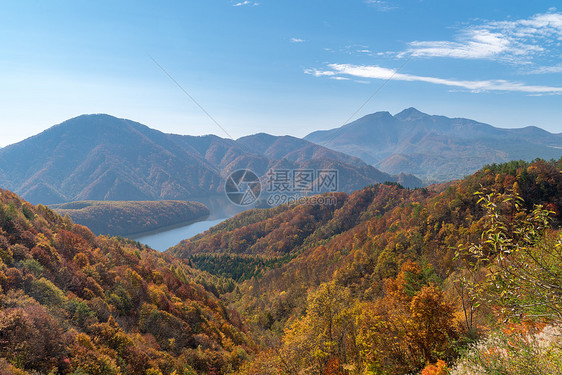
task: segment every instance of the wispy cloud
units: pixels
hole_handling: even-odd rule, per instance
[[[324,71],[316,69],[307,69],[306,68],[305,73],[308,74],[312,75],[316,77],[320,77],[329,76],[327,77],[335,76],[339,73],[335,71],[325,70]]]
[[[560,65],[550,66],[545,66],[534,69],[528,72],[530,74],[541,74],[558,73],[562,73],[562,64],[558,64]]]
[[[259,4],[258,2],[246,0],[244,1],[235,3],[232,5],[236,7],[243,6],[258,6]]]
[[[290,39],[292,43],[304,43],[305,41],[304,39],[298,38],[292,38]]]
[[[459,80],[417,75],[398,73],[391,69],[373,65],[372,66],[343,64],[328,64],[328,70],[309,69],[304,72],[319,77],[329,77],[332,79],[339,77],[347,78],[347,76],[362,78],[386,80],[392,77],[393,80],[413,82],[423,82],[468,90],[472,92],[500,91],[503,92],[521,92],[531,94],[562,94],[562,87],[527,85],[523,83],[504,80]]]
[[[538,14],[526,19],[487,22],[477,25],[472,25],[460,30],[452,41],[443,40],[435,41],[414,41],[409,43],[409,47],[402,55],[429,57],[445,57],[467,59],[491,59],[520,64],[522,63],[529,64],[534,57],[540,56],[544,57],[549,55],[554,49],[559,51],[552,54],[559,58],[560,41],[562,41],[562,14],[552,10],[547,13]]]
[[[373,51],[369,48],[369,46],[361,44],[349,44],[344,47],[338,50],[331,50],[331,52],[338,52],[349,55],[373,55]],[[395,54],[392,55],[395,56]]]
[[[392,5],[387,2],[388,1],[380,0],[365,0],[365,4],[366,3],[380,11],[386,12],[397,8],[397,6]]]

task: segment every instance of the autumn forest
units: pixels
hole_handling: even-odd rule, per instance
[[[302,204],[247,211],[161,254],[128,239],[94,235],[89,229],[59,215],[44,205],[33,206],[5,189],[0,195],[0,374],[407,374],[532,373],[557,374],[562,367],[559,324],[562,318],[562,238],[558,230],[562,206],[562,161],[539,161],[489,165],[461,181],[410,190],[395,183],[373,185],[350,194],[336,193],[336,206]]]
[[[2,1],[0,28],[0,375],[562,375],[562,1],[295,0],[39,1]]]

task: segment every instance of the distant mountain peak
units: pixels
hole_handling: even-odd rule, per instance
[[[387,111],[379,111],[366,116],[364,117],[375,118],[385,118],[392,117],[392,115]]]
[[[67,120],[44,131],[48,133],[53,131],[58,132],[74,131],[83,139],[100,137],[104,135],[116,140],[120,137],[128,137],[133,134],[164,134],[157,130],[151,129],[145,125],[135,121],[117,117],[103,113],[98,113],[94,114],[83,114]]]
[[[370,125],[387,121],[391,121],[394,117],[387,111],[380,111],[370,114],[368,114],[343,126],[346,127],[354,127],[354,126],[367,124]]]
[[[412,107],[405,109],[399,113],[394,116],[396,118],[400,120],[411,120],[415,119],[429,116],[429,115],[420,111],[413,107]]]
[[[83,114],[69,119],[63,122],[62,123],[62,124],[79,121],[91,120],[116,121],[128,121],[132,122],[134,121],[122,119],[105,113],[94,113],[92,114]]]
[[[54,128],[77,127],[111,126],[120,125],[125,125],[129,126],[133,124],[138,125],[142,125],[133,121],[119,118],[108,114],[100,113],[98,114],[83,114],[64,121],[52,127]]]
[[[562,134],[553,134],[536,127],[513,129],[498,128],[466,118],[451,118],[444,116],[424,113],[415,108],[411,107],[391,116],[386,112],[378,112],[364,117],[340,128],[310,133],[305,139],[340,152],[361,158],[366,162],[387,173],[397,175],[402,172],[416,175],[428,181],[437,181],[442,182],[463,177],[474,172],[486,164],[507,162],[511,160],[558,159],[562,153]]]

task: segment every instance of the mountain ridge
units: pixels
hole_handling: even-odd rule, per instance
[[[375,182],[390,181],[400,182],[403,178],[381,172],[357,158],[324,148],[304,140],[289,136],[279,137],[248,136],[238,140],[225,139],[214,135],[198,136],[167,134],[130,120],[117,118],[106,114],[94,114],[75,117],[16,144],[5,147],[0,152],[0,185],[15,192],[33,203],[51,204],[77,200],[188,200],[193,197],[223,193],[224,180],[229,174],[238,169],[247,168],[262,176],[271,168],[301,169],[306,168],[341,168],[344,180],[340,180],[342,189],[346,191],[354,190]],[[406,180],[418,186],[422,183],[410,175]],[[262,145],[261,153],[253,144]]]
[[[562,148],[562,134],[554,134],[535,126],[509,129],[499,128],[480,122],[464,118],[451,118],[444,116],[426,114],[414,108],[410,107],[392,116],[389,112],[379,112],[368,115],[338,128],[313,132],[307,135],[304,139],[347,154],[359,157],[368,163],[388,173],[395,174],[402,172],[416,175],[429,183],[457,179],[475,172],[485,164],[498,163],[521,159],[528,161],[538,158],[557,159],[562,153],[557,149]]]
[[[459,356],[457,348],[473,348],[474,336],[487,334],[497,321],[503,329],[510,316],[516,322],[523,320],[519,313],[496,307],[501,298],[490,298],[488,290],[499,290],[506,280],[496,273],[500,261],[486,260],[493,269],[486,285],[484,269],[474,265],[475,251],[462,250],[491,241],[497,232],[483,232],[495,224],[505,225],[501,233],[509,233],[513,222],[519,220],[527,225],[537,217],[538,204],[550,211],[553,228],[560,228],[562,207],[562,158],[557,161],[512,162],[486,166],[471,176],[439,186],[410,190],[391,184],[376,184],[351,193],[330,193],[325,196],[337,200],[335,205],[318,204],[284,205],[264,210],[249,210],[222,222],[218,225],[169,249],[167,253],[180,258],[199,269],[221,277],[230,277],[238,281],[239,293],[231,295],[231,303],[249,322],[262,351],[242,375],[267,374],[272,362],[285,372],[321,374],[332,363],[353,363],[353,369],[375,368],[377,374],[436,373],[420,370],[436,361],[433,350],[413,349],[417,345],[439,347],[439,359],[451,367]],[[536,295],[536,283],[528,289],[511,289],[516,299],[526,304],[525,293]],[[340,346],[321,359],[316,371],[309,371],[318,353],[331,345]],[[496,198],[497,206],[506,205],[500,211],[491,211],[482,204],[488,194]],[[427,329],[439,332],[437,320],[450,323],[439,327],[450,329],[441,338],[427,334]],[[507,197],[520,197],[522,208],[515,216]],[[463,288],[467,285],[485,290],[482,300]],[[369,344],[356,339],[363,328]],[[369,358],[351,354],[355,349],[369,354]],[[485,248],[492,260],[498,249]],[[467,295],[482,305],[467,304]],[[425,300],[426,308],[414,310],[415,306]],[[444,305],[449,313],[442,315],[437,311]],[[551,264],[560,264],[559,251]],[[538,257],[548,257],[548,251],[543,250]],[[533,272],[529,265],[525,277]],[[538,321],[546,315],[534,315]],[[424,323],[409,325],[419,319]]]

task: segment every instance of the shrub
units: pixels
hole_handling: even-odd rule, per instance
[[[547,326],[540,330],[528,332],[517,329],[508,329],[496,331],[483,340],[471,347],[451,370],[451,375],[494,374],[562,374],[562,331],[561,327]]]
[[[30,295],[41,304],[49,306],[59,306],[63,305],[66,300],[64,293],[55,285],[50,281],[42,277],[37,280],[32,280],[29,292],[27,293]]]

